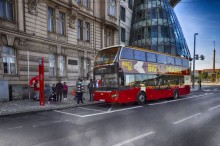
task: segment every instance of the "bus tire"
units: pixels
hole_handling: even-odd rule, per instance
[[[175,89],[173,95],[173,99],[175,99],[179,98],[179,93],[177,89]]]
[[[145,93],[141,92],[138,94],[137,101],[137,103],[140,105],[142,105],[146,103],[146,97]]]

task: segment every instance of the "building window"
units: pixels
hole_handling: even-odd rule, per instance
[[[51,32],[55,32],[55,10],[52,8],[48,7],[48,31]]]
[[[126,18],[125,15],[126,17],[126,12],[124,7],[120,6],[120,16],[121,18],[120,19],[125,22]]]
[[[90,40],[90,23],[86,22],[85,25],[85,40],[88,41]]]
[[[132,6],[133,8],[132,4],[132,0],[128,0],[128,8],[132,10]]]
[[[87,8],[89,8],[89,0],[84,0],[84,6]]]
[[[115,12],[116,8],[115,9],[116,5],[116,1],[114,0],[109,0],[109,15],[114,16],[115,16]]]
[[[157,38],[158,36],[158,27],[156,26],[152,26],[151,29],[151,38]]]
[[[61,55],[60,55],[58,59],[59,59],[59,67],[58,65],[59,69],[59,76],[64,76],[65,74],[65,57]]]
[[[124,42],[125,42],[125,36],[126,32],[124,27],[123,29],[121,26],[121,41]]]
[[[78,20],[77,29],[78,27],[77,33],[77,37],[79,40],[83,40],[83,21],[79,19]]]
[[[81,4],[81,0],[77,0],[75,1],[79,4]]]
[[[161,27],[161,37],[164,38],[170,38],[169,28],[167,27]]]
[[[108,47],[106,46],[110,46],[114,43],[112,42],[113,40],[113,36],[112,38],[113,35],[111,30],[110,29],[106,29],[108,30],[105,30],[105,46]]]
[[[14,20],[14,16],[13,18],[14,14],[14,1],[12,0],[0,0],[0,17],[8,20]]]
[[[56,59],[55,54],[50,54],[49,59],[49,70],[50,76],[55,76],[56,74]]]
[[[2,53],[3,55],[3,63],[4,73],[7,74],[16,74],[16,62],[15,49],[14,49],[10,47],[3,47]]]
[[[59,33],[60,35],[64,35],[65,33],[65,14],[61,12],[59,12],[59,25],[57,26],[59,26],[58,30],[59,28]]]

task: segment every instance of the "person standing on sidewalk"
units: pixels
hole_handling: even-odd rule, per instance
[[[68,87],[66,83],[67,82],[64,82],[63,87],[63,94],[64,100],[67,100]]]
[[[59,82],[58,80],[58,83],[56,85],[56,97],[57,101],[61,101],[60,102],[62,101],[62,97],[63,85],[60,80]]]
[[[79,78],[77,83],[76,86],[77,102],[77,104],[78,106],[80,101],[83,105],[83,99],[82,98],[84,89],[82,81],[83,80]]]
[[[87,86],[89,91],[90,99],[89,101],[92,101],[92,97],[94,86],[93,80],[91,79],[90,78],[90,82]]]
[[[200,91],[202,86],[201,83],[202,82],[200,78],[198,81],[199,87],[199,89]]]
[[[34,88],[35,94],[34,99],[35,101],[39,100],[39,95],[40,95],[39,91],[40,93],[39,82],[37,80],[34,84]]]

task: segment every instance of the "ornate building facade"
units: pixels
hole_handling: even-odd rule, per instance
[[[27,98],[24,94],[28,87],[28,83],[29,79],[39,74],[38,71],[39,60],[43,57],[45,61],[45,84],[51,85],[59,80],[67,82],[70,85],[74,85],[78,77],[92,77],[91,73],[95,54],[102,47],[118,44],[119,36],[119,1],[115,0],[62,0],[1,0],[0,3],[0,80],[7,80],[12,89],[14,98]]]

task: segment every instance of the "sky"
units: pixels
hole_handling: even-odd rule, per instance
[[[213,41],[215,41],[216,57],[216,63],[215,67],[216,69],[220,69],[220,0],[181,0],[181,1],[174,9],[181,26],[192,57],[193,57],[194,41],[194,33],[199,33],[196,37],[196,54],[203,55],[205,56],[205,60],[196,60],[195,67],[196,70],[207,69],[212,69],[213,67],[213,55],[214,45]]]

